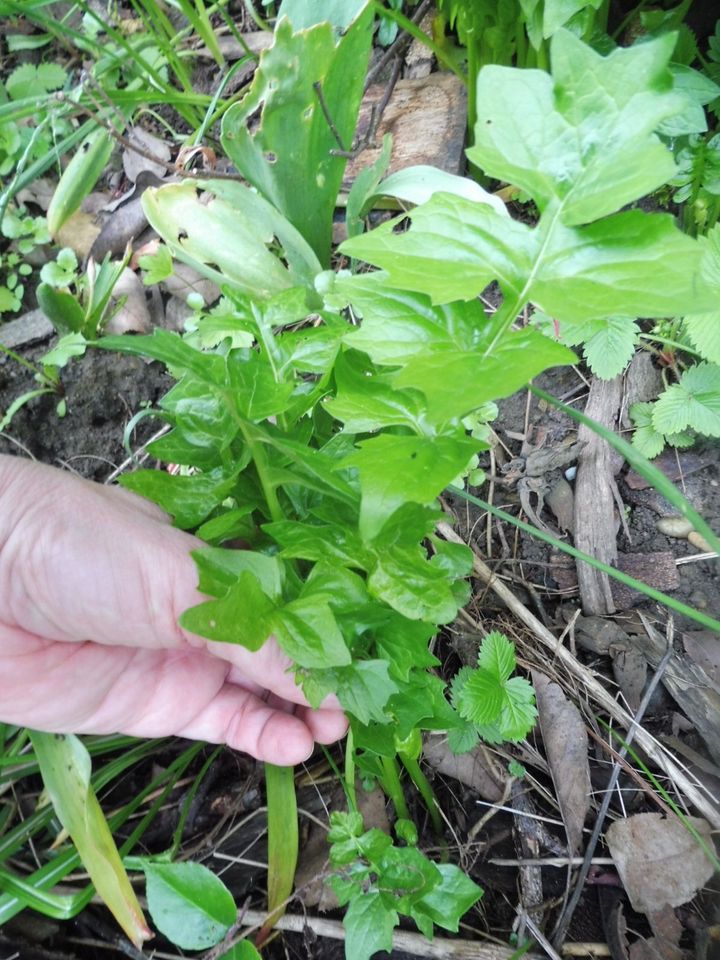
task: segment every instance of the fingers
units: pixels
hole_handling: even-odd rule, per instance
[[[279,765],[291,765],[309,758],[316,742],[330,743],[344,734],[345,717],[336,710],[312,711],[271,696],[266,703],[255,691],[239,683],[228,682],[228,665],[202,651],[150,651],[94,645],[50,643],[28,636],[18,636],[12,654],[0,655],[0,720],[55,732],[98,733],[122,733],[143,737],[178,735],[228,745]]]

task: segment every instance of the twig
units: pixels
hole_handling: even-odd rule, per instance
[[[436,939],[432,942],[426,940],[423,935],[407,931],[397,930],[393,932],[393,948],[419,957],[438,958],[438,960],[509,960],[517,953],[513,948],[467,940]],[[306,929],[312,930],[316,935],[339,940],[345,940],[345,930],[340,922],[318,917],[286,914],[276,922],[276,928],[290,932],[301,933]],[[249,925],[262,925],[266,918],[266,914],[260,911],[249,910],[245,913],[244,924]],[[529,960],[538,960],[538,955],[529,953],[524,955]]]
[[[615,763],[602,803],[599,809],[592,833],[585,850],[584,861],[577,875],[574,890],[565,908],[556,925],[552,942],[557,950],[561,947],[571,919],[583,893],[585,882],[589,873],[593,856],[607,815],[614,790],[618,782],[621,770],[620,763]],[[647,687],[637,711],[627,732],[624,745],[618,753],[624,759],[633,740],[640,727],[642,719],[653,695],[673,654],[673,622],[670,618],[667,627],[667,649]]]
[[[582,682],[595,702],[623,728],[627,729],[633,724],[633,718],[598,681],[592,672],[585,667],[564,647],[558,646],[557,639],[518,599],[481,559],[474,550],[473,574],[484,583],[505,603],[508,608],[534,635],[568,671]],[[701,792],[658,741],[642,728],[638,728],[635,734],[636,741],[649,758],[655,763],[674,781],[677,788],[716,829],[720,829],[720,809]],[[438,533],[448,541],[461,544],[466,543],[449,524],[443,522],[438,525]]]
[[[365,87],[366,91],[382,72],[389,62],[394,58],[400,59],[406,48],[412,41],[413,37],[407,31],[402,31],[397,38],[368,72]],[[419,25],[432,6],[433,0],[423,0],[411,18],[414,23]]]

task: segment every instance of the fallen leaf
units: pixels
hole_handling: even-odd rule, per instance
[[[106,327],[106,333],[114,335],[130,332],[139,333],[147,333],[151,327],[149,310],[147,304],[145,290],[139,277],[133,271],[126,267],[123,271],[113,291],[113,297],[115,301],[125,298],[124,302],[117,312],[112,316]]]
[[[83,260],[88,256],[93,245],[101,230],[95,214],[91,214],[79,209],[67,219],[58,232],[55,241],[58,247],[70,247],[75,253],[79,260]]]
[[[613,674],[630,708],[634,712],[639,708],[646,682],[648,666],[647,661],[642,652],[630,646],[624,646],[611,649]]]
[[[584,722],[578,709],[564,694],[560,686],[541,673],[533,671],[533,682],[536,694],[540,726],[547,757],[555,786],[571,852],[576,853],[582,848],[582,830],[590,805],[591,786],[588,759],[588,740]]]
[[[190,293],[200,293],[206,305],[214,303],[220,297],[220,289],[214,282],[204,277],[196,270],[188,264],[175,262],[173,273],[162,282],[161,286],[164,291],[174,296],[185,300]]]
[[[467,753],[456,755],[451,751],[444,737],[426,737],[423,749],[423,759],[440,774],[450,777],[470,787],[481,797],[493,803],[499,802],[504,797],[499,773],[494,770],[488,754],[482,744]]]
[[[682,635],[683,645],[686,653],[706,674],[716,691],[720,693],[720,638],[715,632],[707,630],[687,632]]]
[[[666,905],[662,910],[646,914],[654,935],[647,940],[641,939],[632,944],[629,951],[630,960],[681,960],[683,953],[679,943],[683,928],[672,908]]]
[[[615,821],[606,832],[606,839],[612,856],[634,910],[650,914],[662,909],[666,904],[674,907],[687,903],[710,878],[714,871],[713,865],[695,838],[676,816],[665,819],[658,813],[643,813]],[[711,848],[712,844],[710,825],[704,820],[687,816],[687,821]]]
[[[127,148],[123,151],[122,159],[124,171],[128,179],[134,183],[137,179],[139,174],[144,171],[150,172],[161,179],[168,171],[166,164],[169,162],[171,153],[169,146],[162,140],[137,125],[131,129],[127,135],[128,141],[136,146],[138,150]]]

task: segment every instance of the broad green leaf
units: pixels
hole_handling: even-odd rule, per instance
[[[705,436],[720,437],[720,366],[704,362],[685,371],[682,375],[679,382],[669,387],[660,397],[653,407],[653,426],[659,432],[665,434],[676,434],[690,428]]]
[[[368,233],[344,242],[339,249],[344,254],[367,261],[387,271],[391,286],[428,293],[434,304],[473,298],[494,280],[498,280],[504,292],[519,292],[537,254],[536,232],[526,225],[496,212],[491,206],[448,193],[439,193],[400,220],[391,221]],[[410,227],[404,232],[396,232],[408,223]]]
[[[344,710],[350,713],[366,726],[373,720],[383,724],[389,722],[384,709],[388,701],[398,690],[397,684],[389,677],[387,662],[379,660],[355,661],[349,666],[336,669],[337,685],[337,696]]]
[[[600,6],[603,0],[544,0],[543,7],[543,37],[546,39],[551,37],[573,17],[586,8],[591,8],[597,10]]]
[[[362,356],[354,352],[350,355],[346,352],[338,357],[334,367],[336,396],[323,405],[330,415],[343,422],[345,429],[351,433],[372,432],[388,426],[404,426],[420,431],[425,411],[423,397],[416,391],[394,389],[390,380],[386,377],[375,375]]]
[[[233,403],[242,417],[254,421],[261,421],[282,412],[287,408],[293,389],[293,383],[277,383],[271,364],[255,350],[235,349],[227,359],[229,381]]]
[[[272,617],[271,628],[280,646],[295,663],[304,668],[327,668],[344,666],[350,663],[352,658],[327,599],[321,594],[315,593],[292,601],[277,609]]]
[[[362,318],[361,324],[346,335],[345,340],[352,347],[367,354],[374,362],[384,364],[403,364],[415,355],[456,350],[460,352],[472,349],[481,337],[481,330],[489,323],[479,300],[457,301],[446,304],[433,304],[427,295],[391,287],[384,273],[371,273],[338,279],[336,286],[347,298]]]
[[[343,925],[346,931],[345,954],[347,960],[369,960],[379,951],[392,951],[392,931],[399,921],[398,912],[385,906],[380,893],[376,891],[370,891],[352,899],[343,919]]]
[[[704,74],[680,63],[672,63],[670,69],[673,79],[673,90],[684,99],[684,106],[677,114],[665,120],[658,126],[657,131],[667,138],[679,137],[695,133],[701,133],[707,131],[707,120],[704,106],[720,96],[720,87]]]
[[[82,201],[90,192],[106,167],[113,149],[114,141],[110,133],[103,128],[96,128],[81,144],[62,174],[47,210],[47,225],[51,236],[56,236],[60,228],[79,207]]]
[[[399,436],[384,434],[358,443],[359,449],[344,460],[344,465],[357,467],[360,475],[361,498],[360,529],[365,539],[372,539],[394,511],[408,501],[421,504],[430,504],[464,468],[479,446],[478,442],[466,437],[445,437]]]
[[[143,941],[151,937],[141,909],[124,868],[110,830],[90,783],[91,761],[86,748],[78,738],[70,735],[43,733],[31,731],[30,735],[46,789],[61,823],[68,832],[97,891],[131,941],[139,950]]]
[[[291,558],[300,558],[313,561],[335,560],[349,566],[360,566],[363,549],[359,537],[342,525],[300,523],[296,521],[279,521],[263,525],[263,530],[271,536],[281,547],[281,556]]]
[[[460,919],[483,895],[483,889],[476,884],[457,866],[447,863],[440,863],[435,865],[441,876],[441,881],[416,904],[414,910],[427,916],[436,924],[452,932],[458,932]]]
[[[260,943],[265,940],[269,931],[284,913],[293,888],[299,851],[299,830],[297,802],[294,780],[294,768],[282,767],[266,762],[264,767],[267,808],[268,846],[268,904],[269,914],[259,934]]]
[[[360,13],[366,5],[367,0],[282,0],[278,13],[278,20],[284,16],[288,17],[296,31],[303,30],[325,22],[331,23],[336,29],[344,31]]]
[[[497,631],[493,631],[483,638],[478,655],[478,666],[486,671],[497,679],[498,683],[503,683],[510,677],[516,666],[516,661],[514,645],[505,635]]]
[[[243,572],[223,597],[206,601],[187,610],[181,615],[179,622],[186,630],[210,640],[238,644],[252,651],[260,650],[270,634],[275,604],[263,591],[256,577],[251,572]]]
[[[173,256],[194,267],[206,277],[221,285],[230,284],[241,292],[264,300],[276,293],[293,285],[291,275],[278,257],[270,250],[275,234],[274,224],[269,209],[260,214],[252,194],[246,187],[242,197],[247,203],[231,203],[211,189],[212,183],[205,182],[200,189],[194,180],[147,189],[142,196],[143,208],[151,225],[161,235]]]
[[[280,600],[284,581],[284,570],[282,562],[276,557],[246,549],[232,549],[205,547],[191,552],[199,573],[199,582],[198,589],[203,593],[219,597],[224,595],[227,589],[235,584],[238,577],[248,571],[257,579],[263,592],[273,600]]]
[[[188,476],[173,476],[161,470],[140,470],[133,473],[123,475],[119,482],[123,487],[152,500],[173,516],[175,525],[183,529],[190,529],[197,526],[228,496],[236,480],[232,477],[228,478],[220,469],[206,474],[199,474]]]
[[[451,583],[443,571],[434,566],[425,558],[422,548],[417,546],[413,548],[391,547],[378,550],[376,563],[370,573],[368,587],[373,595],[410,620],[424,620],[436,623],[448,623],[455,618],[459,604],[453,592]]]
[[[36,293],[39,306],[60,336],[82,333],[85,322],[85,312],[76,298],[69,292],[57,289],[47,283],[42,283],[38,287]]]
[[[699,276],[700,258],[697,242],[680,232],[670,214],[645,214],[638,209],[615,215],[585,227],[573,228],[554,223],[535,268],[535,278],[529,289],[528,297],[561,322],[564,318],[579,321],[614,315],[656,317],[686,313],[689,304],[695,304],[698,311],[712,306],[712,297]]]
[[[395,381],[399,387],[414,387],[424,392],[433,421],[442,423],[467,415],[490,401],[512,395],[533,377],[549,367],[577,363],[577,357],[570,350],[529,327],[506,334],[496,342],[472,351],[438,352],[412,358],[396,376]]]
[[[382,181],[377,189],[376,196],[390,196],[417,205],[426,202],[436,193],[446,193],[455,194],[475,202],[486,203],[502,216],[508,216],[506,206],[499,197],[483,189],[476,181],[456,175],[435,167],[423,165],[419,165],[404,168],[392,174]]]
[[[177,334],[166,330],[156,329],[151,336],[107,336],[96,342],[98,347],[138,356],[149,357],[164,363],[177,375],[190,371],[201,381],[210,385],[223,385],[226,378],[226,363],[224,358],[216,354],[204,353],[191,346]]]
[[[73,357],[84,356],[89,343],[81,333],[72,333],[61,337],[55,344],[54,347],[42,356],[41,361],[44,366],[49,366],[64,367]]]
[[[221,880],[202,864],[190,862],[163,863],[146,861],[141,865],[146,877],[148,909],[157,928],[174,944],[182,949],[205,950],[219,943],[237,918],[237,910],[232,896]]]
[[[476,726],[468,722],[461,726],[459,725],[448,730],[447,740],[449,749],[455,754],[460,754],[469,752],[475,748],[479,742],[479,736]]]
[[[486,65],[479,73],[477,89],[478,114],[474,146],[467,152],[470,159],[490,175],[520,187],[533,197],[542,211],[553,201],[557,202],[562,220],[568,225],[585,223],[607,215],[659,187],[671,177],[676,167],[671,154],[654,133],[661,121],[683,109],[684,99],[673,91],[668,64],[676,38],[669,34],[629,48],[618,48],[604,58],[566,30],[556,32],[551,44],[552,77],[544,72]]]
[[[283,18],[277,24],[273,45],[262,54],[251,88],[244,98],[225,113],[222,125],[222,141],[224,149],[242,174],[288,219],[307,240],[323,266],[329,266],[333,213],[346,161],[335,153],[340,148],[351,149],[372,37],[373,8],[369,5],[354,3],[350,9],[357,14],[338,41],[331,24],[325,21],[294,33],[290,20]],[[261,110],[259,123],[251,133],[249,119]],[[327,121],[331,117],[334,131]]]
[[[193,374],[185,374],[160,401],[159,406],[165,411],[173,415],[176,421],[176,428],[181,431],[184,439],[198,449],[197,453],[199,457],[201,448],[219,452],[228,448],[239,430],[226,401],[208,389],[207,383],[199,379]],[[199,459],[188,462],[196,466],[204,466]]]

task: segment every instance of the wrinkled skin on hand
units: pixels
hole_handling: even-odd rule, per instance
[[[165,514],[152,503],[121,489],[101,486],[52,468],[9,456],[0,456],[0,721],[53,732],[98,733],[120,732],[140,737],[175,735],[225,744],[281,766],[307,760],[316,742],[329,743],[345,734],[346,720],[334,701],[311,711],[288,669],[289,661],[271,638],[256,654],[235,645],[206,641],[183,630],[176,621],[185,609],[205,599],[196,589],[197,575],[189,552],[200,544],[194,537],[173,528]]]

